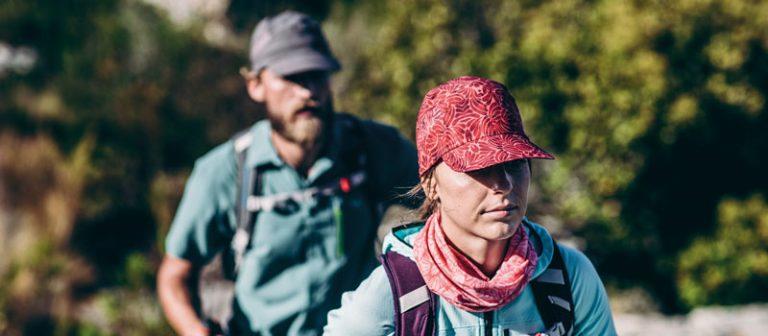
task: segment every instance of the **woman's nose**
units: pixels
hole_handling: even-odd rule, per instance
[[[491,186],[493,190],[498,192],[507,193],[511,191],[513,187],[513,183],[511,174],[504,169],[503,165],[499,165],[493,168],[491,176],[492,180]]]

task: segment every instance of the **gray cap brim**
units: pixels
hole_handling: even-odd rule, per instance
[[[309,71],[322,71],[335,72],[340,70],[341,66],[335,59],[310,48],[303,48],[292,50],[288,55],[266,62],[265,67],[282,76],[286,76]]]

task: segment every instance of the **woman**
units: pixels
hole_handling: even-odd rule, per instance
[[[526,218],[531,159],[550,159],[554,158],[532,143],[525,134],[519,112],[513,99],[502,84],[478,77],[459,77],[429,91],[418,113],[416,132],[421,188],[427,197],[422,209],[426,221],[421,225],[411,225],[395,229],[384,241],[384,265],[375,270],[354,292],[344,294],[341,307],[329,313],[325,335],[616,335],[604,288],[593,266],[582,253],[555,243],[545,229]]]

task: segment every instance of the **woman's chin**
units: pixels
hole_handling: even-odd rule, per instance
[[[492,223],[486,232],[487,234],[485,238],[491,240],[503,240],[512,237],[520,224],[520,221],[511,223],[505,222],[496,222]]]

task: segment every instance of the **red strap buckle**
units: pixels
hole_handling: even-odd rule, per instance
[[[345,177],[344,177],[339,180],[339,186],[341,190],[345,193],[349,193],[351,190],[351,184],[349,179]]]

